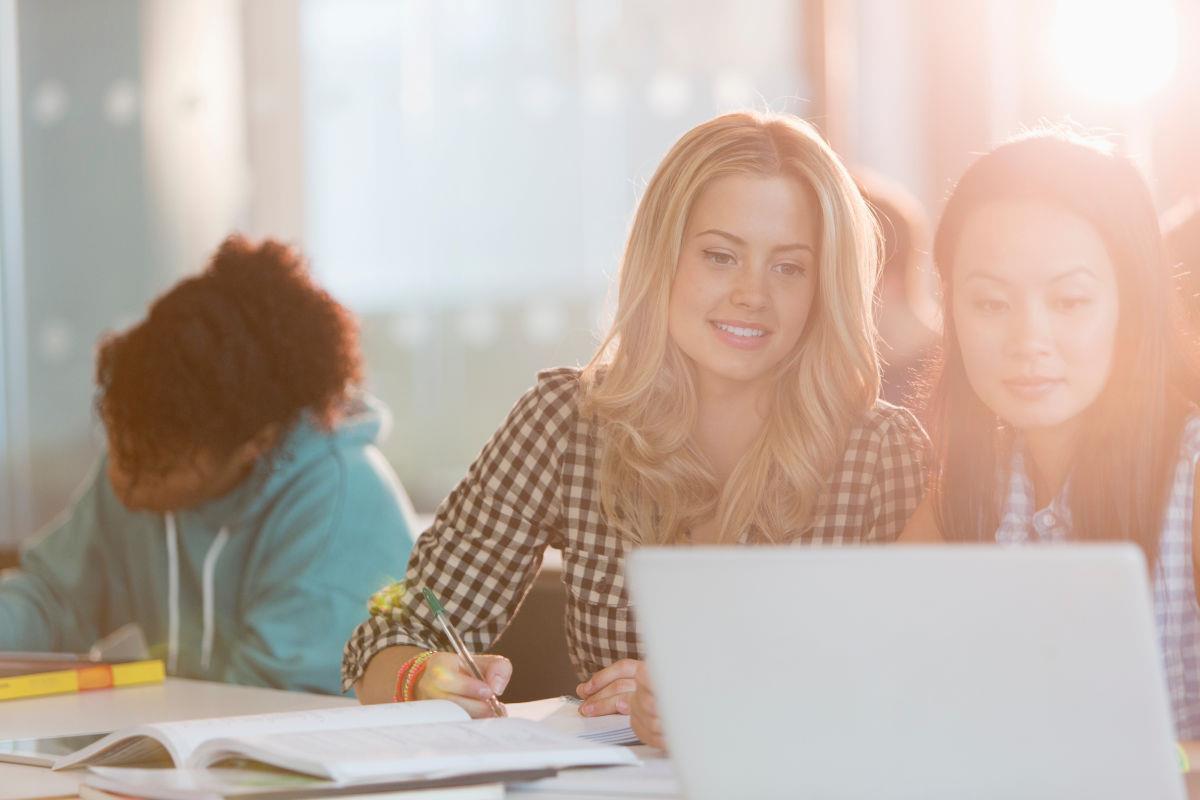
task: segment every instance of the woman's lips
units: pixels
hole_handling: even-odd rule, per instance
[[[710,322],[711,327],[721,341],[735,348],[745,350],[756,350],[764,347],[771,333],[757,325],[746,325],[721,320]],[[757,333],[748,335],[746,331],[753,331]]]
[[[1043,399],[1063,383],[1063,379],[1038,377],[1036,378],[1019,378],[1002,381],[1010,393],[1021,399],[1029,401]]]

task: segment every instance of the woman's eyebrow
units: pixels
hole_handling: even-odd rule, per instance
[[[719,229],[713,228],[700,232],[694,235],[697,237],[709,234],[720,236],[738,245],[745,246],[748,244],[745,240],[729,232]],[[815,254],[814,248],[808,244],[796,242],[777,246],[772,248],[771,253],[795,250],[801,250],[806,251],[811,254]]]

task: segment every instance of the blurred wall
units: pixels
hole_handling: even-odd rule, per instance
[[[144,96],[142,123],[147,198],[151,198],[150,237],[153,242],[156,267],[155,292],[166,288],[185,274],[195,271],[228,233],[246,225],[250,182],[246,149],[241,0],[141,0],[139,45],[142,53],[141,91]]]
[[[140,9],[137,0],[82,4],[71,0],[25,0],[17,3],[19,93],[24,113],[20,117],[24,261],[24,299],[27,383],[23,388],[28,401],[27,428],[35,499],[61,498],[82,476],[95,452],[89,409],[93,344],[99,333],[135,310],[137,301],[146,296],[152,271],[148,240],[148,201],[140,114]],[[40,503],[33,508],[33,524],[44,522],[56,509]],[[8,531],[9,539],[26,531]]]
[[[29,477],[22,494],[33,499],[31,514],[3,520],[0,543],[18,541],[58,513],[97,455],[101,441],[91,408],[94,347],[99,337],[140,317],[148,300],[183,274],[196,269],[218,240],[245,219],[246,171],[241,91],[241,3],[236,0],[16,0],[15,89],[19,113],[20,160],[5,158],[5,173],[19,171],[21,263],[4,263],[5,275],[19,269],[22,287],[5,284],[4,307],[23,313],[24,323],[4,346],[10,358],[25,362],[23,373],[5,384],[9,434],[18,430],[28,443]],[[22,477],[7,463],[8,483]],[[24,406],[23,419],[10,418]]]
[[[0,0],[0,546],[5,542],[5,533],[28,530],[31,526],[31,490],[29,468],[29,445],[27,433],[27,398],[24,392],[26,365],[22,231],[20,158],[20,90],[18,73],[16,0]]]

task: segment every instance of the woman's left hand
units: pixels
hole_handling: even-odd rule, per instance
[[[661,720],[658,715],[656,700],[650,685],[649,675],[644,662],[638,662],[635,677],[635,691],[632,699],[631,726],[634,732],[644,744],[661,749],[665,749]]]
[[[630,714],[632,707],[631,703],[636,686],[635,675],[641,662],[633,659],[622,659],[598,671],[577,687],[577,694],[584,702],[580,709],[581,716],[598,716],[610,714]]]
[[[577,687],[577,693],[584,701],[579,712],[584,716],[597,716],[617,713],[631,715],[631,727],[642,742],[653,747],[665,748],[656,702],[650,683],[648,672],[644,662],[631,659],[623,659],[599,671]]]

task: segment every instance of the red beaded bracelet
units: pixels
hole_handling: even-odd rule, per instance
[[[437,651],[425,651],[407,660],[398,671],[393,696],[393,702],[405,702],[413,699],[411,692],[415,685],[413,674],[420,666],[423,673],[423,664]]]
[[[416,655],[403,663],[397,672],[395,685],[393,695],[392,702],[400,702],[404,701],[403,692],[404,681],[407,674],[416,658]]]
[[[417,699],[415,693],[418,682],[429,664],[429,657],[416,662],[410,669],[406,677],[404,693],[404,700],[407,702]],[[424,655],[431,657],[435,654],[432,651]]]

